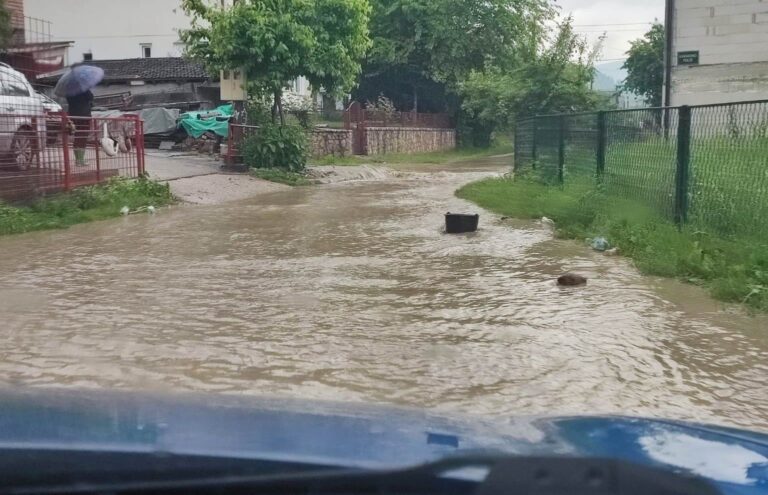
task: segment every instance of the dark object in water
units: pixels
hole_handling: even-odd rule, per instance
[[[577,286],[586,285],[587,279],[583,276],[577,274],[571,273],[567,273],[560,276],[557,280],[558,285],[563,286]]]
[[[448,212],[445,216],[445,233],[458,233],[473,232],[477,230],[479,219],[479,214],[469,215],[471,214],[457,214]]]

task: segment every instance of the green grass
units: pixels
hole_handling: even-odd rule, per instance
[[[125,205],[131,210],[149,206],[159,207],[172,203],[174,199],[167,184],[162,184],[146,179],[131,180],[127,179],[114,179],[106,184],[81,188],[69,192],[38,200],[25,206],[15,206],[0,204],[0,235],[14,234],[49,229],[65,228],[75,224],[121,216],[121,210]]]
[[[314,183],[303,174],[276,168],[265,168],[263,169],[256,168],[251,169],[251,173],[258,178],[269,181],[294,186],[303,186],[312,184]]]
[[[384,164],[388,165],[409,164],[440,164],[457,163],[490,156],[512,153],[514,149],[513,145],[506,140],[488,148],[459,148],[454,150],[446,151],[415,153],[405,153],[378,155],[337,157],[328,156],[311,160],[311,165],[336,165],[341,166],[371,164]]]
[[[375,163],[384,163],[381,158],[374,156],[361,156],[357,155],[340,157],[336,156],[329,155],[321,157],[309,159],[309,164],[315,166],[327,166],[331,165],[342,166],[351,166]]]
[[[768,138],[756,136],[714,136],[692,140],[691,148],[688,219],[690,225],[725,235],[740,235],[759,231],[768,237]],[[636,200],[653,208],[668,219],[674,214],[675,176],[677,156],[675,139],[653,138],[628,142],[613,141],[607,146],[605,171],[603,184],[606,192],[613,195]],[[569,144],[566,148],[565,175],[567,181],[594,178],[596,166],[593,144],[587,139]],[[552,180],[557,174],[557,147],[552,143],[539,143],[538,168],[545,178]]]
[[[581,239],[604,235],[611,244],[620,248],[622,254],[632,259],[642,273],[676,278],[706,287],[714,297],[723,301],[741,303],[760,311],[768,311],[768,241],[764,233],[724,237],[712,231],[690,228],[679,231],[675,225],[660,215],[657,210],[637,200],[610,196],[596,190],[590,181],[575,181],[563,187],[548,186],[530,178],[495,178],[473,183],[458,190],[457,195],[499,214],[520,218],[538,218],[545,216],[555,220],[558,235],[565,238]]]

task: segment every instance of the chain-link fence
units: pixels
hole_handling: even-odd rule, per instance
[[[589,113],[537,116],[518,120],[515,133],[515,172],[535,170],[541,179],[554,184],[567,184],[580,181],[600,184],[605,194],[640,202],[681,225],[687,224],[724,234],[743,233],[765,235],[768,231],[768,100],[745,103],[606,111]]]

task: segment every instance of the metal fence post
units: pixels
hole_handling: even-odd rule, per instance
[[[137,137],[136,149],[137,155],[137,171],[139,176],[143,176],[145,173],[145,145],[143,121],[137,114],[135,117],[135,126]]]
[[[606,139],[606,131],[605,112],[600,110],[597,114],[597,132],[596,155],[596,174],[598,182],[601,183],[605,169]]]
[[[564,182],[565,151],[565,115],[558,116],[558,180],[559,184],[563,184]]]
[[[687,222],[690,154],[691,112],[691,108],[687,105],[679,108],[678,120],[677,163],[675,181],[675,221],[679,228]]]
[[[95,157],[96,167],[96,178],[97,182],[101,182],[101,168],[99,152],[101,146],[97,138],[94,142]],[[91,131],[88,136],[93,136],[94,128],[98,129],[98,125],[94,118],[90,123],[91,127]]]
[[[69,120],[67,114],[62,112],[60,115],[61,117],[61,136],[63,156],[64,176],[64,190],[66,191],[71,188],[71,168],[69,152],[70,149],[69,144]]]
[[[534,169],[536,168],[537,156],[537,117],[534,116],[532,119],[532,150],[531,154],[532,160],[532,168]]]
[[[514,135],[513,140],[514,151],[513,156],[513,171],[515,172],[519,171],[520,155],[519,151],[519,147],[520,139],[519,140],[520,132],[520,122],[518,118],[515,123]]]

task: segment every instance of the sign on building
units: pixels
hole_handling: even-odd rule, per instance
[[[695,65],[699,64],[699,51],[698,50],[694,51],[681,51],[677,53],[677,65]]]

